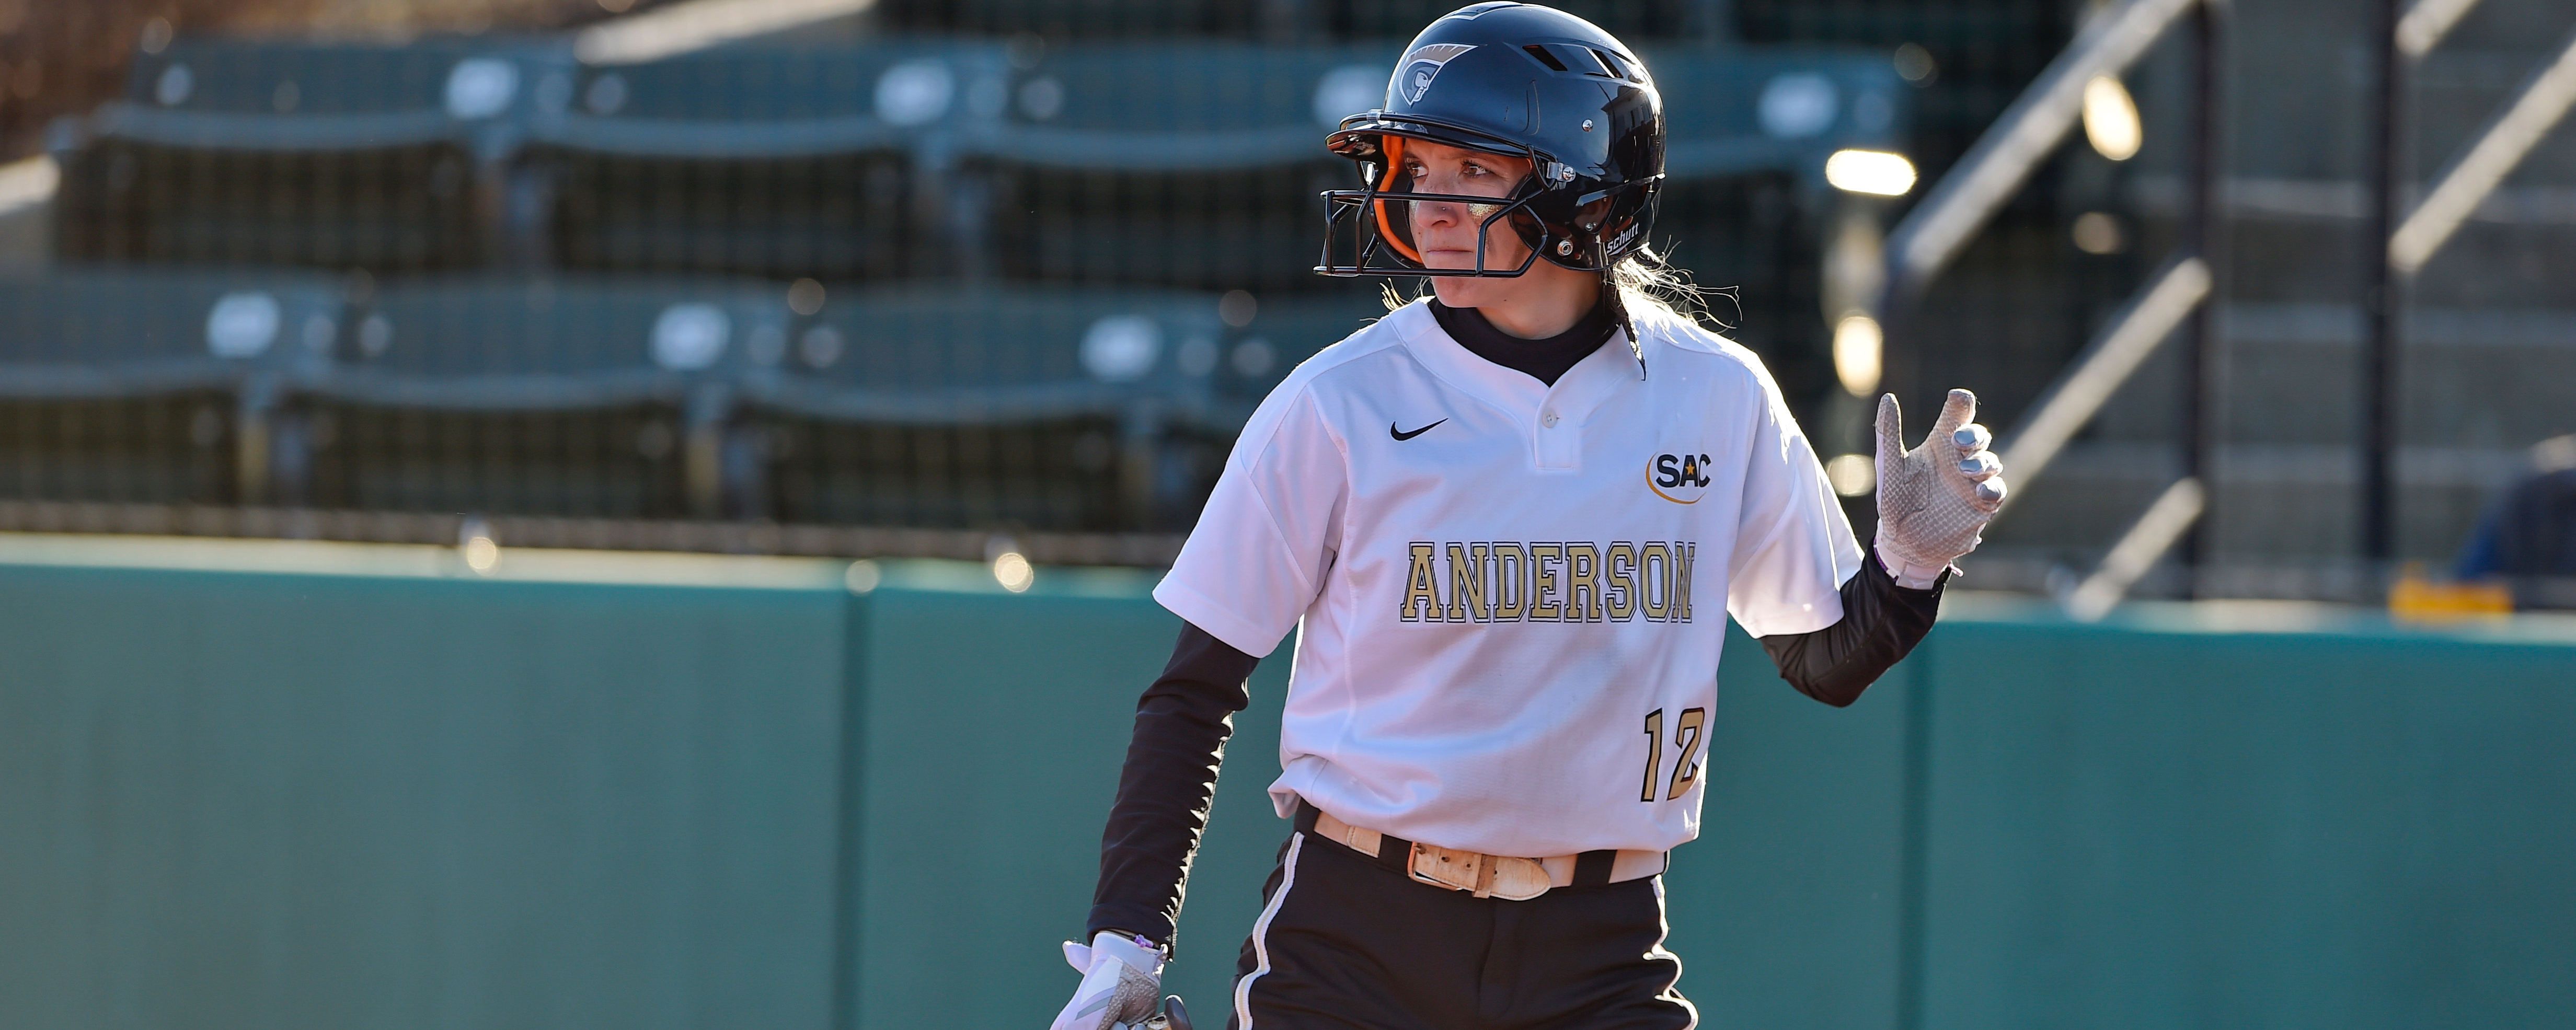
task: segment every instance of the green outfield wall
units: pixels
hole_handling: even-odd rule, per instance
[[[1177,627],[1132,572],[1044,569],[1028,594],[1006,594],[976,565],[890,562],[856,578],[838,561],[509,551],[487,577],[440,548],[0,535],[0,1026],[14,1028],[1040,1027],[1073,984],[1055,944],[1080,928],[1135,694],[1159,668]],[[1749,640],[1731,640],[1712,746],[1706,828],[1667,879],[1684,987],[1712,1027],[2506,1027],[2576,1024],[2576,628],[2534,619],[2437,634],[2284,606],[2134,607],[2103,626],[2070,626],[2039,609],[1960,596],[1924,648],[1850,710],[1825,709],[1782,685]],[[1231,752],[1169,981],[1217,1028],[1236,951],[1285,828],[1266,807],[1286,656],[1265,661]]]

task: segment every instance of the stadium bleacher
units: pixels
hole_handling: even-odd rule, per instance
[[[399,46],[187,38],[135,59],[127,97],[56,137],[65,180],[56,206],[58,255],[84,263],[88,293],[0,287],[0,320],[33,328],[0,366],[0,390],[28,426],[107,420],[135,457],[116,484],[65,486],[23,470],[2,492],[155,501],[371,510],[1109,531],[1184,528],[1250,407],[1297,362],[1382,312],[1379,283],[1315,277],[1323,189],[1347,186],[1351,168],[1318,145],[1333,124],[1376,103],[1397,47],[1359,8],[1322,10],[1302,43],[1273,42],[1248,14],[1103,3],[1165,27],[1036,36],[979,29],[1033,15],[999,2],[978,8],[889,4],[879,24],[917,34],[808,45],[750,42],[633,64],[579,65],[562,41],[447,38]],[[1742,286],[1759,301],[1740,316],[1789,382],[1824,382],[1815,292],[1822,231],[1837,209],[1819,169],[1836,147],[1898,147],[1910,112],[1881,53],[1715,48],[1654,3],[1603,8],[1652,23],[1650,57],[1674,106],[1672,175],[1658,232],[1706,286]],[[148,380],[148,355],[85,342],[73,359],[47,364],[38,342],[101,339],[55,315],[125,290],[188,313],[187,375],[153,391],[79,387]],[[207,357],[206,306],[246,282],[275,296],[298,364]],[[167,413],[68,414],[80,405],[176,405]]]
[[[729,416],[730,383],[758,352],[776,352],[793,318],[781,291],[760,282],[637,277],[512,279],[477,277],[389,284],[351,312],[352,329],[331,370],[305,384],[307,406],[330,417],[336,441],[315,465],[314,497],[322,507],[406,510],[478,510],[608,517],[712,517],[741,506],[724,494],[721,439]]]
[[[889,287],[831,303],[800,333],[789,357],[753,380],[747,395],[771,445],[779,516],[786,521],[951,526],[1010,524],[1101,530],[1149,526],[1188,514],[1216,467],[1200,450],[1241,422],[1249,407],[1221,396],[1216,381],[1232,341],[1216,296],[1175,291],[966,287],[949,290]]]
[[[976,240],[980,214],[973,192],[954,189],[957,154],[997,116],[1005,87],[1001,47],[969,42],[907,41],[848,48],[729,48],[636,65],[583,69],[570,110],[532,126],[532,149],[519,166],[551,205],[549,254],[562,267],[610,270],[701,271],[840,281],[951,274],[973,257],[949,242]]]
[[[1667,105],[1667,173],[1675,183],[1765,172],[1793,174],[1821,183],[1824,158],[1838,149],[1901,150],[1912,97],[1885,57],[1879,52],[1805,48],[1730,49],[1724,50],[1647,50],[1640,55],[1656,70],[1656,84]]]
[[[973,158],[992,180],[992,249],[1003,276],[1050,281],[1106,281],[1269,292],[1345,289],[1347,285],[1310,274],[1319,243],[1317,192],[1347,186],[1351,166],[1321,149],[1320,140],[1343,116],[1375,105],[1397,54],[1385,46],[1294,48],[1170,41],[1056,46],[1015,76],[1013,99],[998,130]]]
[[[0,496],[28,499],[232,503],[258,484],[271,464],[271,416],[287,381],[324,363],[339,329],[339,294],[326,276],[239,269],[74,269],[0,280],[0,428]]]
[[[67,257],[97,260],[298,265],[402,271],[453,269],[487,263],[513,236],[503,165],[529,117],[569,101],[571,60],[563,47],[437,42],[391,47],[257,40],[193,40],[136,56],[125,100],[107,104],[84,124],[80,145],[66,156],[57,247]]]

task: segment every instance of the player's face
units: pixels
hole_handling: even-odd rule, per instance
[[[1587,309],[1598,292],[1598,274],[1571,271],[1545,261],[1531,261],[1531,252],[1507,216],[1484,234],[1484,268],[1507,271],[1529,262],[1529,269],[1518,277],[1434,277],[1430,281],[1438,300],[1452,308],[1478,308],[1507,332],[1534,338],[1560,332]],[[1508,198],[1530,172],[1529,160],[1409,139],[1404,154],[1414,192]],[[1413,238],[1429,268],[1475,268],[1480,224],[1503,206],[1456,202],[1416,202],[1409,205]]]
[[[1508,198],[1531,171],[1527,158],[1503,156],[1414,139],[1404,148],[1405,172],[1411,179],[1412,192]],[[1502,206],[1422,201],[1409,204],[1412,235],[1427,268],[1469,269],[1476,268],[1479,227]],[[1489,270],[1517,269],[1529,256],[1529,250],[1505,218],[1484,234],[1484,267]]]

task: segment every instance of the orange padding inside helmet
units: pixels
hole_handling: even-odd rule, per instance
[[[1391,229],[1386,201],[1382,199],[1374,202],[1375,216],[1381,235],[1396,251],[1419,265],[1426,264],[1420,253]],[[1404,137],[1389,134],[1380,136],[1382,150],[1387,159],[1387,172],[1376,188],[1381,192],[1389,191],[1400,173],[1404,143]]]

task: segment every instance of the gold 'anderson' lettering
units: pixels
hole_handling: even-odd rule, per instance
[[[1443,621],[1443,612],[1433,571],[1435,548],[1430,542],[1414,542],[1409,545],[1410,558],[1406,588],[1400,610],[1400,620],[1405,621]]]
[[[1687,623],[1693,621],[1692,593],[1696,543],[1687,541],[1610,542],[1416,541],[1409,544],[1398,618],[1403,622],[1648,621]]]
[[[1622,541],[1609,544],[1606,558],[1608,585],[1605,590],[1604,603],[1607,616],[1614,621],[1630,621],[1637,609],[1636,584],[1637,553],[1634,543]]]
[[[1565,621],[1601,621],[1603,617],[1601,556],[1599,547],[1590,542],[1567,542],[1564,546],[1567,575]]]
[[[1565,549],[1562,543],[1533,543],[1527,546],[1531,556],[1532,578],[1531,603],[1528,618],[1533,621],[1560,621],[1563,606],[1558,597],[1560,574]]]
[[[1446,544],[1450,589],[1447,612],[1449,621],[1492,621],[1493,607],[1486,586],[1486,569],[1490,546],[1485,543],[1466,544],[1451,542]]]

